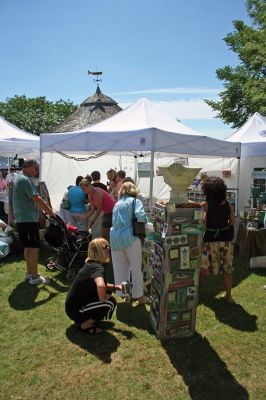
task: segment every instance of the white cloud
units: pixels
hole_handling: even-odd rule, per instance
[[[206,88],[202,88],[196,87],[197,88],[181,87],[177,87],[175,88],[162,88],[148,89],[133,91],[122,92],[112,93],[111,96],[120,95],[137,95],[158,94],[196,94],[200,95],[207,94],[216,95],[220,93],[221,89]]]
[[[215,117],[215,113],[203,100],[199,99],[189,100],[165,101],[153,101],[154,104],[161,110],[171,115],[172,117],[177,118],[182,121],[183,119],[190,120],[207,120],[211,119],[211,120]],[[132,103],[126,102],[128,103],[119,103],[120,107],[124,108],[128,107]]]

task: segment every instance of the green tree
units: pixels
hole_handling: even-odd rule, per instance
[[[5,118],[9,122],[26,131],[38,135],[44,132],[50,132],[78,108],[69,100],[66,101],[61,99],[55,102],[48,101],[45,97],[28,98],[24,95],[22,96],[15,96],[12,98],[7,98],[5,102],[0,102],[0,115]]]
[[[209,100],[205,100],[217,113],[216,117],[221,118],[226,124],[232,124],[232,128],[241,127],[251,115],[257,111],[266,116],[266,0],[247,0],[246,3],[247,10],[253,26],[248,26],[242,21],[238,20],[233,22],[235,30],[227,35],[224,39],[229,48],[237,54],[240,60],[240,64],[235,68],[228,66],[216,70],[218,79],[224,81],[225,90],[220,93],[218,101]]]

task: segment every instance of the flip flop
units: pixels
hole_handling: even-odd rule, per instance
[[[97,335],[102,333],[105,331],[103,330],[102,329],[97,327],[98,326],[93,326],[85,329],[79,328],[82,332],[93,335]]]
[[[228,304],[236,304],[236,303],[232,297],[229,302],[226,297],[227,296],[221,296],[219,299],[226,302]]]
[[[128,295],[124,297],[124,302],[127,303],[131,303],[132,301],[132,299],[130,295]]]

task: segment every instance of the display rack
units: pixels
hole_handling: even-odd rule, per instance
[[[150,264],[152,268],[151,297],[151,303],[150,318],[151,324],[158,338],[162,339],[176,337],[186,337],[191,336],[195,332],[196,312],[198,300],[198,289],[203,227],[203,210],[200,208],[176,208],[174,204],[169,203],[166,206],[156,203],[153,209],[155,219],[154,246],[150,258]]]
[[[237,218],[238,213],[237,204],[238,204],[238,200],[237,196],[238,192],[236,189],[227,189],[226,195],[227,199],[232,206],[234,211],[234,214]],[[205,197],[201,191],[189,190],[187,191],[188,199],[196,202],[200,202],[205,201]]]

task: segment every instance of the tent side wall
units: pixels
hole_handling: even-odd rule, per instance
[[[47,152],[41,154],[41,180],[45,181],[48,189],[53,207],[55,211],[59,211],[60,204],[63,196],[66,191],[68,186],[75,185],[76,178],[80,175],[85,177],[88,173],[89,174],[94,170],[101,172],[101,180],[104,184],[107,180],[106,173],[110,168],[115,168],[118,170],[126,167],[126,171],[128,175],[134,177],[135,167],[135,161],[133,157],[131,161],[128,157],[122,166],[120,155],[105,155],[99,158],[86,161],[78,161],[73,159],[69,159],[57,153],[45,153]]]
[[[241,158],[240,163],[240,171],[239,194],[239,210],[244,210],[245,206],[248,206],[248,201],[250,198],[250,189],[253,182],[253,172],[254,168],[266,168],[266,156],[262,157],[245,157]]]

